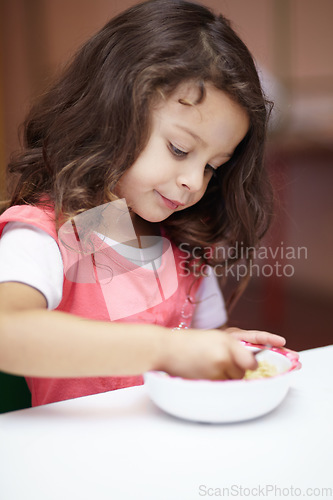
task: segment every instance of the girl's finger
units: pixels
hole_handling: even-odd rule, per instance
[[[225,367],[225,373],[226,377],[224,378],[232,380],[233,379],[242,379],[245,373],[245,370],[241,368],[237,365],[233,363]]]
[[[257,344],[270,344],[276,347],[280,347],[284,346],[286,342],[285,338],[279,335],[263,331],[251,330],[243,330],[235,328],[227,328],[226,332],[230,333],[233,337],[242,340]]]

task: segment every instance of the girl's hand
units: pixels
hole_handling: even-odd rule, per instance
[[[255,344],[267,344],[271,345],[275,347],[283,347],[287,341],[284,337],[264,331],[250,330],[244,330],[234,327],[230,327],[232,328],[227,328],[222,330],[230,334],[235,338],[239,340],[243,340]]]
[[[165,371],[171,375],[194,379],[209,379],[213,380],[234,379],[239,379],[243,377],[246,370],[257,368],[257,362],[251,352],[244,347],[235,337],[224,331],[218,330],[209,330],[203,331],[192,329],[184,331],[178,331],[168,335],[168,341],[166,347],[163,352],[162,366],[156,368]]]

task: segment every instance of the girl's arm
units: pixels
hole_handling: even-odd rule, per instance
[[[110,323],[89,320],[65,313],[47,310],[45,297],[38,291],[27,285],[11,282],[0,284],[0,369],[14,374],[29,376],[57,377],[98,376],[136,374],[151,369],[159,358],[159,343],[164,329],[150,325],[133,325],[122,323]]]
[[[190,378],[222,379],[242,377],[246,369],[254,369],[257,365],[253,355],[228,333],[217,330],[191,330],[172,332],[166,328],[155,325],[95,321],[60,312],[47,310],[45,297],[38,291],[27,285],[11,282],[0,284],[0,370],[20,375],[30,376],[53,377],[114,376],[139,374],[151,370],[162,370],[174,375]]]

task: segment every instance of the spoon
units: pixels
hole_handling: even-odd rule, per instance
[[[266,350],[268,350],[272,348],[272,345],[268,344],[265,345],[261,348],[254,352],[254,355],[255,357],[262,352]]]

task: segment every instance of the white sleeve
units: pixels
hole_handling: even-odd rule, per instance
[[[211,271],[209,275],[203,278],[196,295],[196,300],[199,302],[195,309],[191,325],[192,328],[205,329],[217,328],[223,325],[227,322],[227,316],[224,299],[218,283],[217,278],[212,269],[210,267]]]
[[[44,231],[29,224],[17,222],[11,222],[6,224],[0,240],[0,282],[20,282],[28,285],[40,291],[45,297],[48,305],[48,309],[55,309],[59,304],[62,298],[63,280],[63,264],[61,254],[58,246],[55,240],[48,234]]]

